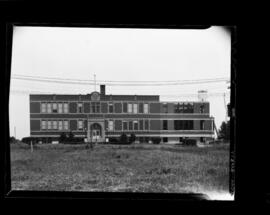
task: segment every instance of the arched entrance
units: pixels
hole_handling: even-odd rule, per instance
[[[102,128],[100,124],[98,123],[93,123],[90,127],[91,137],[93,142],[99,142],[102,136]]]

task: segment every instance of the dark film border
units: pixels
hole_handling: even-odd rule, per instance
[[[72,192],[50,191],[11,191],[11,184],[10,160],[9,131],[9,125],[8,114],[5,114],[5,128],[4,159],[5,170],[4,175],[4,190],[5,198],[57,198],[64,199],[68,198],[83,199],[113,199],[124,200],[128,199],[137,200],[173,200],[188,201],[209,200],[208,196],[204,194],[198,194],[190,193],[192,194],[152,193],[124,193],[116,192],[118,193],[104,192]],[[160,29],[206,29],[212,26],[210,25],[188,25],[166,24],[123,24],[115,23],[111,24],[97,23],[75,22],[71,23],[65,22],[46,22],[41,21],[35,22],[27,22],[9,21],[11,22],[6,22],[4,28],[1,25],[1,29],[6,37],[4,46],[5,50],[5,73],[4,78],[6,85],[4,93],[7,105],[9,101],[9,90],[11,69],[12,39],[13,26],[26,26],[57,27],[100,28],[137,28]],[[231,136],[230,146],[229,187],[229,191],[231,194],[235,194],[235,159],[236,161],[235,152],[236,110],[235,106],[236,102],[236,58],[235,54],[237,42],[236,39],[236,26],[224,26],[231,34],[231,96],[230,107],[228,110],[230,114]],[[8,104],[7,109],[6,113],[8,113]]]

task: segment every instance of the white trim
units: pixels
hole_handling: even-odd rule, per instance
[[[212,137],[213,139],[214,135],[208,134],[210,135],[206,134],[187,134],[189,135],[181,134],[174,135],[170,134],[172,135],[162,134],[134,134],[138,137]],[[32,137],[59,137],[60,135],[61,134],[57,135],[37,135],[33,134],[35,135],[29,135]],[[105,137],[119,137],[119,134],[113,134],[111,135],[105,135]],[[79,135],[75,134],[76,137],[85,137],[85,135],[77,134]]]
[[[105,102],[103,103],[110,102],[120,102],[118,103],[125,102],[134,102],[139,103],[137,102],[150,103],[169,103],[167,104],[172,103],[211,103],[208,101],[163,101],[165,100],[160,101],[142,100],[100,100],[100,102]],[[58,102],[65,102],[63,101],[70,102],[91,102],[91,100],[30,100],[30,102],[49,102],[53,101]],[[36,95],[34,94],[29,94],[32,95]],[[41,95],[45,95],[47,94],[43,94]]]
[[[73,115],[80,114],[106,114],[104,115],[112,114],[121,115],[125,115],[129,114],[133,115],[137,114],[135,115],[180,115],[178,116],[185,115],[210,115],[210,113],[132,113],[134,112],[130,113],[102,113],[101,112],[99,113],[72,113],[68,112],[70,113],[29,113],[32,114],[37,114],[35,115],[40,114],[75,114]]]

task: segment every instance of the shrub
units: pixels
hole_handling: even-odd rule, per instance
[[[132,133],[129,138],[129,143],[131,143],[135,142],[136,138],[135,134],[133,133]]]
[[[195,139],[186,139],[185,138],[184,145],[191,146],[196,146],[197,142],[197,140]]]
[[[31,143],[32,140],[32,144],[36,144],[37,142],[37,138],[33,137],[24,137],[23,139],[22,137],[22,142],[30,145]]]
[[[16,141],[15,137],[11,136],[13,137],[10,137],[10,143],[13,143],[11,144],[16,143]]]
[[[66,133],[62,132],[59,138],[59,142],[63,143],[64,142],[67,140],[67,136]]]
[[[109,143],[113,143],[111,144],[115,143],[118,143],[119,142],[117,138],[109,138]]]
[[[128,142],[128,138],[126,134],[124,133],[122,133],[119,139],[120,139],[120,143],[125,144],[129,143]]]
[[[152,138],[153,145],[154,144],[160,144],[161,140],[161,138],[157,137],[156,137]]]
[[[73,142],[74,138],[74,135],[71,130],[68,135],[67,140],[69,142]]]

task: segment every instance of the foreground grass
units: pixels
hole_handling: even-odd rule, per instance
[[[11,145],[11,175],[12,189],[19,190],[46,190],[69,191],[107,191],[130,192],[168,192],[172,193],[216,191],[223,191],[228,192],[229,188],[229,146],[216,146],[203,148],[191,147],[184,147],[172,145],[96,145],[93,151],[86,150],[84,145],[36,145],[32,154],[28,145],[18,144],[16,145]]]

